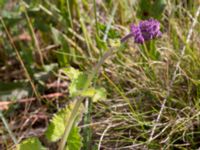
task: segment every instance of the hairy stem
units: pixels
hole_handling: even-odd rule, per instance
[[[57,150],[64,150],[68,137],[75,120],[77,116],[79,111],[78,111],[84,99],[82,96],[81,98],[76,100],[75,105],[73,109],[68,122],[67,122],[63,136],[59,145],[59,149]],[[113,52],[113,49],[111,49],[105,53],[100,60],[96,65],[93,70],[91,74],[89,76],[85,85],[84,86],[83,90],[87,89],[90,85],[92,80],[97,73],[98,73],[101,66],[109,56],[111,56]]]
[[[64,133],[63,138],[62,137],[61,141],[59,145],[59,149],[57,150],[64,150],[65,148],[65,147],[67,140],[68,137],[72,127],[77,116],[79,111],[78,111],[80,107],[82,102],[84,99],[85,98],[80,98],[82,99],[77,99],[75,103],[74,107],[70,116],[69,121],[67,121],[67,122]]]

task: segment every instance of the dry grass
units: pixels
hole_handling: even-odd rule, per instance
[[[105,61],[94,84],[106,88],[108,95],[107,100],[91,104],[87,104],[87,99],[85,103],[90,114],[80,124],[84,141],[89,142],[84,145],[84,149],[114,149],[118,150],[133,149],[198,149],[200,146],[200,123],[199,119],[200,113],[200,44],[200,34],[199,15],[200,9],[196,2],[178,2],[171,0],[167,0],[167,4],[161,21],[163,34],[162,38],[155,41],[155,49],[160,55],[158,59],[152,59],[149,53],[145,54],[143,46],[133,43],[132,38],[119,50]],[[47,95],[53,93],[63,93],[67,95],[68,91],[67,87],[69,82],[62,73],[62,69],[68,65],[72,66],[81,70],[90,72],[94,65],[104,52],[117,43],[119,39],[129,32],[129,26],[131,22],[139,22],[136,11],[139,5],[129,0],[121,2],[113,2],[97,1],[95,11],[93,0],[80,2],[76,1],[72,2],[72,10],[67,20],[62,7],[55,3],[51,2],[41,2],[41,5],[47,7],[47,10],[41,10],[41,17],[34,16],[31,7],[27,8],[27,12],[34,21],[27,19],[30,23],[28,25],[21,20],[19,25],[11,26],[7,20],[3,17],[9,32],[13,36],[21,33],[21,28],[28,31],[29,27],[38,29],[35,35],[33,30],[31,30],[33,40],[26,45],[23,41],[13,43],[6,39],[6,32],[0,30],[0,33],[4,39],[0,38],[2,42],[1,47],[7,51],[5,54],[0,50],[0,56],[7,55],[6,60],[1,62],[0,71],[0,77],[3,77],[2,82],[8,81],[13,83],[18,79],[13,72],[25,70],[23,78],[27,85],[26,78],[30,82],[34,91],[41,101],[41,103],[34,101],[30,103],[16,103],[10,106],[8,110],[3,112],[4,116],[8,122],[9,127],[18,141],[31,136],[39,136],[45,146],[50,144],[45,141],[43,134],[46,128],[49,119],[59,108],[63,107],[70,98],[67,96],[60,98],[58,96],[45,98],[39,95]],[[0,148],[7,149],[14,145],[6,129],[5,124],[0,123],[2,130],[0,130]],[[59,67],[48,72],[44,78],[35,78],[35,73],[43,73],[44,65],[57,63]],[[63,39],[59,40],[50,30],[51,25],[60,32],[56,33]],[[13,67],[9,74],[4,74],[12,67],[8,64],[14,60],[17,67],[21,65],[20,69]],[[14,44],[20,63],[18,63],[14,52],[12,51],[11,44]],[[48,20],[44,20],[44,27],[39,29],[40,21],[46,15]],[[27,59],[31,54],[26,53],[26,49],[30,50],[32,55],[31,59]],[[39,58],[42,59],[43,64],[37,63]],[[47,15],[46,11],[50,11],[53,15]],[[71,25],[70,29],[68,32],[66,27]],[[101,27],[96,26],[97,23],[101,23]],[[102,41],[97,39],[97,34]],[[21,15],[21,19],[26,16]],[[30,93],[28,97],[33,97]],[[4,98],[0,95],[0,100]],[[52,85],[50,88],[46,85]],[[53,7],[57,6],[58,10]],[[15,28],[19,26],[19,30]],[[0,85],[0,90],[3,89]],[[96,19],[94,13],[96,13]]]

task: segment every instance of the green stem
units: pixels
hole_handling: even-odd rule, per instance
[[[59,145],[59,149],[57,150],[64,150],[67,140],[68,137],[72,127],[77,116],[79,111],[78,111],[80,107],[82,102],[84,99],[85,98],[80,98],[82,99],[77,99],[75,103],[74,107],[70,116],[69,121],[67,121],[67,125],[66,125],[63,137],[61,140],[60,144]]]
[[[83,130],[83,145],[82,149],[87,150],[92,148],[90,148],[91,144],[91,136],[92,128],[88,126],[86,127],[84,127]],[[87,98],[85,102],[85,112],[83,120],[84,124],[85,125],[89,124],[91,121],[91,116],[92,106],[92,102],[90,98]]]
[[[75,120],[77,116],[79,111],[78,112],[80,105],[81,107],[81,104],[84,99],[83,97],[81,98],[76,100],[75,105],[73,109],[68,122],[67,122],[63,136],[59,145],[59,149],[57,150],[64,150],[68,137]],[[113,53],[113,49],[111,49],[105,53],[97,64],[94,68],[91,74],[90,74],[84,87],[83,90],[87,89],[90,85],[91,82],[94,77],[98,72],[101,66],[109,56]]]

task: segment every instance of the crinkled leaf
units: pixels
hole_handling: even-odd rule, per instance
[[[70,103],[72,104],[69,104],[69,106],[62,109],[55,114],[50,122],[50,123],[45,133],[46,138],[50,141],[54,142],[60,139],[62,136],[64,132],[67,120],[68,121],[70,121],[69,118],[74,107],[74,103]],[[77,120],[81,118],[80,116],[82,113],[83,107],[82,107],[78,110],[80,111]]]
[[[71,81],[69,88],[69,93],[71,97],[77,96],[80,95],[82,94],[80,94],[84,87],[87,82],[88,77],[87,74],[84,73],[78,70],[73,68],[74,67],[71,67],[63,69],[63,72],[68,76]]]
[[[38,138],[34,137],[30,138],[29,138],[23,141],[19,144],[17,146],[17,150],[47,150],[45,149],[47,148],[43,147]]]
[[[105,89],[103,88],[98,88],[97,90],[96,88],[96,93],[95,94],[92,98],[93,102],[96,102],[103,99],[106,99],[107,95],[107,93]]]
[[[80,150],[83,144],[82,143],[82,138],[80,134],[80,128],[76,126],[74,126],[71,131],[69,135],[67,143],[66,150]]]
[[[80,95],[80,94],[84,87],[87,82],[88,76],[86,74],[82,73],[80,73],[77,78],[76,78],[72,80],[70,85],[69,88],[69,92],[71,97],[72,97]]]
[[[81,96],[89,97],[93,97],[95,95],[96,91],[96,89],[94,88],[89,88],[81,92]]]
[[[70,78],[71,82],[69,86],[69,93],[71,97],[80,96],[88,97],[92,98],[93,102],[97,102],[98,100],[105,99],[106,97],[106,90],[103,88],[96,88],[90,87],[86,89],[84,89],[85,84],[87,84],[88,77],[87,74],[86,74],[75,69],[71,67],[69,68],[63,69],[64,73]]]
[[[63,72],[68,76],[70,80],[76,79],[80,74],[81,72],[79,70],[72,68],[74,67],[69,67],[64,69],[63,68]]]
[[[96,102],[100,100],[106,99],[107,95],[106,89],[102,88],[95,88],[97,89],[93,88],[88,88],[88,89],[81,92],[81,96],[90,97],[91,97],[93,102]]]

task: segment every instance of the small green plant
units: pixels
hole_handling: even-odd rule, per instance
[[[67,149],[68,150],[78,150],[82,147],[81,137],[79,133],[80,129],[77,125],[81,118],[83,111],[81,111],[82,105],[83,100],[87,97],[91,98],[95,102],[101,99],[106,99],[106,90],[103,88],[96,88],[92,87],[92,81],[99,71],[100,68],[107,58],[112,55],[115,49],[120,50],[123,45],[122,43],[121,47],[117,45],[104,53],[104,54],[91,72],[87,73],[82,72],[71,67],[66,68],[61,71],[69,78],[71,82],[69,86],[69,96],[74,99],[73,103],[68,105],[66,108],[62,109],[55,114],[50,123],[45,134],[48,140],[52,142],[55,142],[61,139],[58,149],[61,150]],[[153,19],[141,22],[139,27],[131,27],[131,31],[130,35],[132,35],[135,39],[135,43],[144,44],[144,42],[151,40],[160,36],[161,34],[160,29],[159,22]],[[126,39],[130,37],[129,35],[121,40],[121,42],[125,42]]]
[[[77,99],[75,100],[64,108],[59,111],[55,114],[54,115],[49,125],[45,134],[47,139],[51,142],[55,142],[61,139],[61,144],[60,142],[59,149],[62,150],[66,149],[69,150],[78,150],[81,148],[82,144],[82,138],[80,135],[80,129],[78,126],[78,124],[80,120],[83,113],[84,108],[83,110],[82,102],[84,99],[84,97],[89,97],[91,98],[93,102],[97,102],[98,100],[105,99],[106,97],[106,90],[103,88],[97,88],[91,87],[91,82],[96,74],[100,67],[108,56],[111,54],[109,50],[109,54],[107,51],[100,61],[96,66],[92,73],[93,74],[87,75],[87,74],[75,69],[71,67],[63,69],[63,72],[68,76],[71,81],[71,83],[69,87],[69,91],[70,97]],[[18,150],[25,150],[25,148],[32,148],[27,146],[31,143],[33,144],[29,146],[32,146],[39,147],[35,149],[41,149],[42,147],[38,139],[34,137],[34,139],[31,138],[24,141],[17,146],[21,149]],[[77,98],[81,96],[81,99]],[[64,144],[67,142],[67,145]]]
[[[72,102],[67,106],[56,113],[51,120],[49,125],[45,133],[45,135],[49,142],[55,142],[62,138],[65,128],[65,124],[70,121],[69,118],[71,114],[71,112],[74,107],[74,103]],[[76,119],[76,122],[74,123],[72,128],[69,134],[69,136],[66,148],[68,150],[78,150],[81,148],[82,144],[82,138],[80,134],[80,128],[77,126],[79,121],[80,121],[83,111],[83,105],[78,111]],[[17,146],[17,150],[43,150],[47,149],[43,147],[38,138],[34,137],[36,138],[29,138],[23,141],[19,144]]]
[[[65,130],[65,126],[66,122],[70,122],[69,117],[70,119],[71,112],[73,108],[74,110],[74,103],[72,103],[67,106],[67,107],[62,109],[54,115],[46,131],[45,135],[48,140],[52,142],[55,142],[62,138],[62,136]],[[79,132],[80,132],[80,127],[79,129],[78,124],[81,118],[83,111],[83,106],[78,110],[77,115],[75,121],[69,134],[69,136],[67,144],[66,149],[73,150],[71,149],[78,150],[81,148],[82,144],[82,139]]]

